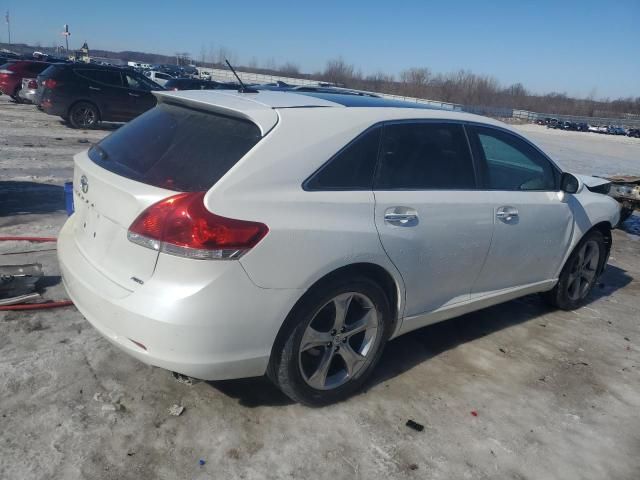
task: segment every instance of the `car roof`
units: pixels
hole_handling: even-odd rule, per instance
[[[153,91],[160,103],[176,103],[246,119],[256,123],[265,135],[278,121],[278,110],[287,109],[306,109],[323,108],[359,110],[366,116],[379,121],[405,119],[430,119],[473,122],[494,125],[509,129],[507,125],[493,119],[472,114],[430,107],[428,105],[369,96],[348,95],[339,93],[260,90],[256,93],[244,93],[232,90],[185,90],[181,91]]]

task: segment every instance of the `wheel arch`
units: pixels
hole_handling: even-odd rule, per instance
[[[613,227],[609,221],[603,221],[596,224],[590,229],[586,232],[583,238],[591,232],[595,230],[600,232],[603,235],[605,243],[605,254],[601,260],[598,270],[598,275],[602,274],[607,264],[610,253],[612,246],[612,231]]]
[[[605,255],[600,259],[600,263],[598,269],[598,276],[602,273],[607,263],[612,245],[612,233],[613,225],[608,221],[602,221],[595,224],[585,231],[575,243],[564,260],[559,273],[562,271],[576,249],[580,247],[583,241],[591,232],[598,231],[603,235],[605,246]]]
[[[403,305],[402,299],[404,294],[403,286],[398,282],[388,270],[378,264],[363,262],[342,266],[326,274],[314,282],[298,299],[287,315],[279,329],[271,350],[270,358],[274,359],[274,354],[280,350],[286,341],[286,335],[295,320],[295,313],[309,292],[340,279],[363,275],[375,281],[383,290],[387,296],[392,314],[391,339],[399,329],[401,315],[400,311]],[[271,376],[271,367],[273,362],[270,361],[267,373]]]

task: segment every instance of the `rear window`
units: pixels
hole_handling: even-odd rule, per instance
[[[61,65],[49,65],[45,70],[41,72],[39,76],[47,78],[50,78],[58,74],[58,73],[63,71],[65,67]]]
[[[260,130],[254,123],[240,119],[170,104],[160,104],[117,130],[89,150],[89,157],[98,165],[121,176],[150,185],[177,191],[204,191],[209,189],[261,139]]]

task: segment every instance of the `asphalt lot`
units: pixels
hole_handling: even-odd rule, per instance
[[[376,374],[363,393],[343,403],[318,410],[293,404],[263,379],[183,384],[161,369],[146,366],[119,352],[101,338],[73,307],[29,313],[0,312],[0,478],[7,479],[339,478],[389,478],[640,479],[640,219],[636,215],[614,234],[614,246],[609,267],[587,306],[575,312],[554,312],[534,295],[413,332],[390,343]],[[55,235],[66,218],[61,185],[72,176],[72,155],[110,130],[75,131],[30,106],[11,104],[4,95],[0,99],[0,235]],[[521,128],[565,167],[580,173],[640,173],[640,140],[583,133],[558,132],[527,124]],[[41,261],[47,273],[45,298],[64,299],[53,245],[1,242],[0,264],[14,264]],[[186,407],[181,416],[171,416],[167,411],[174,403]],[[404,426],[409,418],[425,426],[421,433]]]

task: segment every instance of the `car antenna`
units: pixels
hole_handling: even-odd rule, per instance
[[[230,63],[228,59],[225,59],[226,64],[227,64],[237,79],[241,87],[238,91],[240,93],[259,93],[259,91],[258,90],[247,87],[242,81],[231,64]]]

